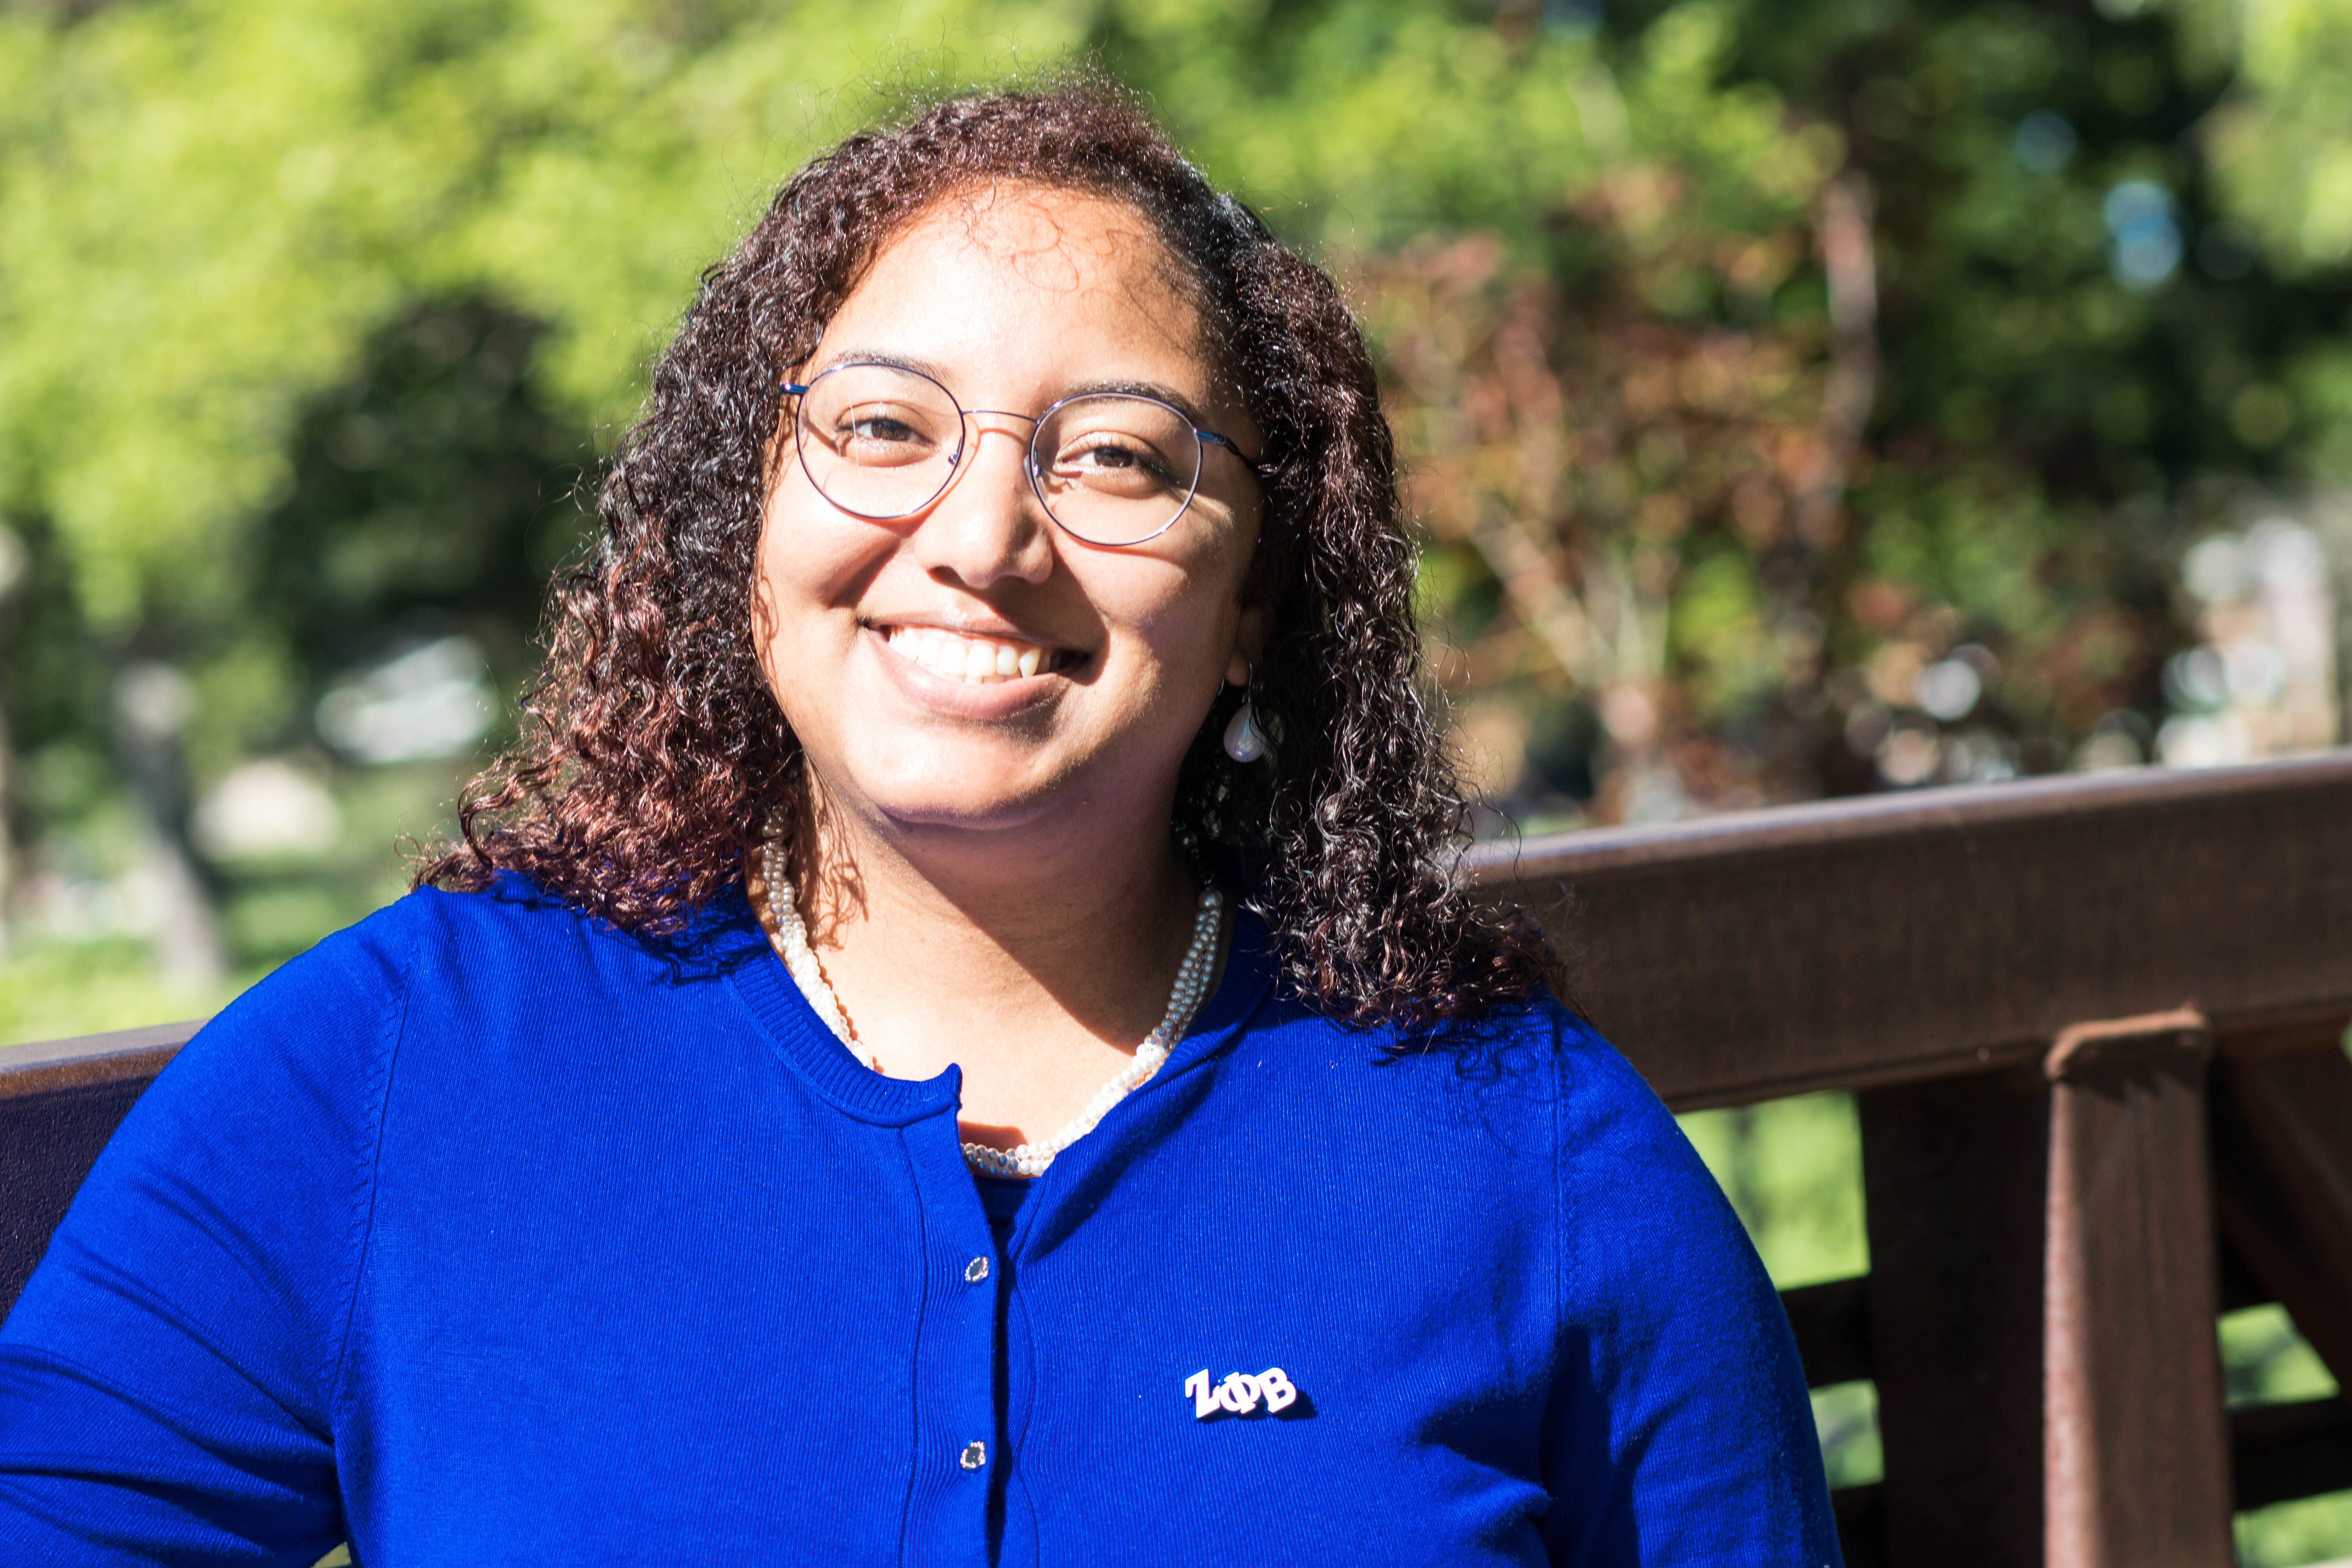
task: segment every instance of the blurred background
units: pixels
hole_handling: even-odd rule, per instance
[[[2352,614],[2352,0],[1069,0],[849,7],[692,0],[0,0],[0,1043],[194,1016],[405,887],[404,848],[441,830],[460,783],[510,731],[549,571],[581,547],[595,479],[695,281],[801,158],[909,95],[1090,58],[1145,92],[1208,171],[1342,276],[1377,347],[1423,524],[1427,635],[1492,836],[2070,770],[2228,763],[2338,742]],[[1819,1097],[1685,1119],[1785,1286],[1865,1268],[1851,1105]],[[2326,1374],[2273,1308],[2224,1322],[2237,1397],[2326,1393]],[[2245,1561],[2284,1564],[2352,1551],[2352,1495],[2249,1517]],[[1819,1399],[1832,1468],[1857,1479],[1878,1464],[1867,1384]]]

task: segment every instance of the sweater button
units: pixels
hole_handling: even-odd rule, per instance
[[[977,1284],[986,1279],[990,1271],[990,1261],[986,1256],[977,1256],[971,1259],[963,1272],[963,1277],[968,1284]]]
[[[986,1451],[984,1442],[973,1441],[965,1446],[960,1456],[960,1464],[965,1471],[976,1471],[982,1468],[986,1461]]]

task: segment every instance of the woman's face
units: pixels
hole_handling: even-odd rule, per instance
[[[966,422],[967,457],[947,490],[912,516],[876,522],[842,511],[815,489],[785,425],[757,561],[757,630],[763,669],[829,804],[878,825],[1010,828],[1074,810],[1113,823],[1167,809],[1178,766],[1223,680],[1241,676],[1263,628],[1239,601],[1260,521],[1256,482],[1232,451],[1204,442],[1198,493],[1174,527],[1143,543],[1113,549],[1082,542],[1055,526],[1026,477],[1030,420],[979,413]],[[1196,310],[1174,282],[1175,265],[1144,218],[1120,203],[1043,187],[1001,184],[947,200],[885,246],[795,377],[804,384],[835,364],[879,361],[924,372],[966,408],[1034,416],[1074,393],[1147,389],[1257,457],[1260,436],[1213,372]]]

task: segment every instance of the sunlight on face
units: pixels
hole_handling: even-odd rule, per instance
[[[1174,262],[1144,218],[1122,204],[1043,187],[994,185],[948,200],[884,246],[795,378],[806,383],[835,364],[879,361],[922,371],[971,411],[965,462],[946,492],[911,516],[877,523],[845,512],[816,491],[787,437],[767,508],[755,582],[760,658],[827,802],[880,826],[1012,827],[1073,808],[1141,822],[1165,811],[1181,759],[1255,627],[1238,600],[1259,525],[1256,483],[1232,452],[1209,445],[1193,503],[1167,533],[1126,549],[1087,545],[1058,529],[1039,502],[1024,470],[1032,419],[1058,400],[1097,388],[1150,389],[1255,457],[1262,443],[1200,344],[1200,314],[1177,282]]]

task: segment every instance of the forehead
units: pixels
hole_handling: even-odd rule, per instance
[[[1202,319],[1179,265],[1147,218],[1125,203],[1079,193],[1024,184],[996,184],[954,194],[933,205],[885,243],[825,329],[811,369],[865,356],[899,359],[948,377],[958,395],[985,399],[1056,392],[1052,384],[1145,376],[1180,385],[1193,398],[1210,396],[1213,380],[1203,353]]]

